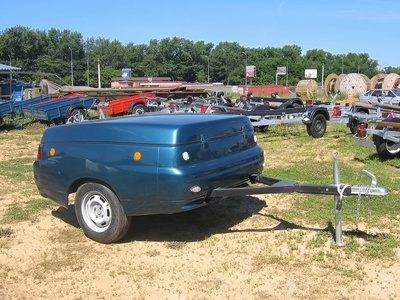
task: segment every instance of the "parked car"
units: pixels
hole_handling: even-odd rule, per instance
[[[366,102],[371,103],[380,101],[381,102],[387,104],[392,104],[399,105],[400,101],[400,89],[372,89],[359,96],[359,100],[363,102]]]

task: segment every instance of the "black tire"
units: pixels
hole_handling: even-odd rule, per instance
[[[352,134],[354,135],[358,133],[358,126],[360,123],[359,119],[353,118],[350,120],[350,124],[348,126]],[[364,114],[369,114],[368,111],[360,110],[359,113]],[[369,124],[365,123],[366,124],[366,128],[369,126],[367,125]]]
[[[313,137],[315,138],[319,138],[323,136],[325,134],[327,126],[327,122],[326,118],[323,114],[319,113],[320,114],[316,114],[313,119],[311,124],[308,124],[306,125],[308,134]]]
[[[69,115],[66,121],[66,123],[75,123],[84,121],[86,119],[86,115],[84,110],[80,108],[75,108],[77,109],[73,109]]]
[[[357,119],[353,119],[352,121],[351,119],[349,126],[348,126],[350,130],[350,132],[354,135],[358,133],[358,126],[360,123],[361,122]],[[365,124],[365,128],[368,128],[368,123],[363,123]]]
[[[349,126],[350,131],[353,135],[357,134],[358,130],[359,120],[356,119],[352,119],[350,122],[348,128]]]
[[[123,238],[129,229],[131,221],[131,217],[127,217],[117,196],[107,187],[98,183],[85,183],[78,188],[75,199],[75,211],[77,219],[86,236],[95,241],[106,244],[113,243]]]
[[[397,157],[399,157],[400,154],[399,153],[395,154],[389,152],[387,148],[389,147],[390,148],[394,143],[391,141],[386,140],[380,137],[379,141],[377,141],[375,142],[376,148],[378,155],[380,158],[385,160],[388,159],[393,159]]]
[[[146,112],[146,108],[145,106],[141,104],[138,104],[136,105],[132,108],[130,112],[131,114],[135,114],[139,115],[140,114],[144,114]]]
[[[267,132],[268,130],[268,125],[263,125],[265,126],[257,126],[253,129],[257,132]]]

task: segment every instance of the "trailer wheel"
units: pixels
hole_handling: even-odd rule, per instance
[[[119,200],[115,193],[105,186],[98,183],[89,182],[84,184],[79,187],[76,193],[75,204],[75,211],[77,219],[86,236],[91,239],[98,242],[107,244],[116,242],[125,236],[130,227],[131,217],[126,216]]]
[[[353,135],[357,134],[358,130],[358,125],[360,124],[360,120],[355,118],[353,118],[350,120],[350,124],[348,126],[350,130]],[[357,111],[361,114],[368,114],[368,111],[363,110],[359,110],[361,111]],[[366,124],[366,127],[368,127],[368,123],[364,123]]]
[[[143,114],[147,111],[146,110],[145,106],[141,104],[138,104],[134,106],[130,111],[131,114]]]
[[[67,119],[65,123],[74,123],[81,122],[85,120],[85,114],[84,110],[79,108],[80,109],[75,109],[71,112],[69,117]]]
[[[378,155],[380,158],[385,160],[388,159],[392,159],[398,157],[399,157],[400,154],[398,153],[392,153],[387,149],[396,148],[399,146],[394,144],[397,144],[391,141],[387,140],[386,140],[380,137],[379,141],[376,142],[376,148]]]
[[[257,132],[267,132],[268,130],[268,125],[263,125],[265,126],[257,126],[253,129]]]
[[[325,133],[326,132],[327,122],[326,118],[323,114],[319,113],[320,114],[316,114],[313,119],[311,124],[307,124],[306,127],[307,127],[307,131],[309,135],[315,137],[313,138],[318,138],[322,137]]]
[[[358,133],[358,126],[360,123],[361,122],[357,119],[354,119],[350,121],[349,128],[352,134],[354,135]],[[366,128],[368,127],[368,123],[364,123]]]

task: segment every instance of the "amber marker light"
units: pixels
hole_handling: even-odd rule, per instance
[[[55,148],[50,148],[49,154],[51,155],[49,156],[54,156],[56,152]]]
[[[141,159],[141,153],[139,152],[135,152],[133,156],[134,160],[136,160],[137,161]]]

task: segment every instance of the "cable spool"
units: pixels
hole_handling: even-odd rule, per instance
[[[344,73],[340,74],[336,80],[334,87],[334,89],[333,89],[336,94],[339,91],[341,91],[340,86],[341,83],[343,79],[346,75],[347,74],[342,74]]]
[[[370,87],[370,79],[366,76],[363,74],[355,73],[351,73],[344,76],[340,83],[340,90],[342,93],[346,93],[347,95],[352,96],[366,92]]]
[[[367,76],[364,74],[360,74],[361,77],[363,77],[367,86],[366,89],[366,91],[371,89],[371,81],[368,76]]]
[[[382,88],[383,81],[387,75],[388,74],[380,73],[371,78],[371,89],[378,89]]]
[[[297,85],[296,88],[296,93],[300,93],[302,95],[306,95],[307,97],[311,97],[313,94],[318,92],[318,85],[316,81],[314,80],[300,80]]]
[[[400,78],[400,75],[399,75],[395,73],[391,73],[387,75],[383,81],[382,86],[382,88],[392,88],[396,85],[396,81]]]
[[[334,86],[338,77],[338,75],[333,73],[327,76],[324,82],[324,92],[326,96],[328,96],[335,93],[334,88]]]

